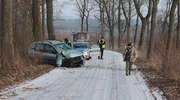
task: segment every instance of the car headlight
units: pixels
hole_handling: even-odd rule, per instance
[[[83,54],[84,57],[89,56],[89,52],[88,51],[84,51]]]

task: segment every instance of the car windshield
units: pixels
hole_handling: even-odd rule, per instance
[[[73,46],[75,48],[88,48],[88,43],[74,43]]]
[[[80,39],[84,39],[88,38],[87,33],[77,33],[77,37]]]
[[[71,48],[71,47],[64,43],[60,43],[62,44],[56,44],[55,47],[65,50],[70,50]]]

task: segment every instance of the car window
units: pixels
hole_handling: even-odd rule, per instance
[[[68,50],[72,49],[70,46],[64,43],[59,43],[61,44],[57,44],[54,46],[63,50]]]
[[[77,37],[80,39],[84,39],[88,38],[88,34],[86,33],[77,33]]]
[[[55,49],[55,48],[50,45],[46,44],[44,44],[44,52],[49,53],[55,53],[53,54],[57,53]]]
[[[44,48],[42,44],[38,43],[37,43],[35,47],[35,50],[38,51],[43,52]]]
[[[87,43],[74,43],[73,46],[75,48],[88,48],[89,46],[89,44]]]

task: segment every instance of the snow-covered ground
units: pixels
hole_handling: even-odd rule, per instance
[[[0,94],[1,95],[0,100],[162,100],[161,96],[159,95],[152,95],[143,78],[142,79],[143,74],[138,71],[137,71],[135,66],[133,66],[134,71],[133,71],[131,76],[125,76],[125,64],[123,61],[122,55],[120,53],[109,51],[105,51],[105,53],[104,60],[98,60],[97,57],[92,59],[91,60],[86,62],[85,66],[84,66],[80,68],[57,68],[50,72],[34,80],[20,84],[19,86],[13,87],[10,89],[5,90],[2,92]],[[154,97],[157,96],[159,97]]]

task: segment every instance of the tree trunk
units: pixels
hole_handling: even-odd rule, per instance
[[[44,0],[42,0],[42,29],[43,39],[45,39],[45,7],[46,1]]]
[[[118,37],[118,48],[120,48],[121,42],[121,0],[119,0],[118,13],[118,34],[119,32]]]
[[[3,34],[2,39],[2,53],[3,61],[6,63],[11,62],[13,59],[14,55],[14,51],[13,36],[13,30],[12,15],[12,0],[2,0],[2,36]]]
[[[99,4],[100,14],[101,28],[101,36],[105,37],[104,36],[104,6],[102,0],[100,0]]]
[[[112,43],[112,49],[114,49],[114,24],[115,14],[115,10],[114,12],[115,8],[115,0],[113,0],[112,3],[112,23],[111,21],[112,27],[111,37]]]
[[[137,33],[138,33],[139,23],[139,18],[137,14],[136,22],[136,26],[134,38],[134,45],[136,45]]]
[[[87,17],[86,20],[86,32],[90,31],[89,30],[89,17]]]
[[[90,31],[89,30],[89,12],[86,13],[88,13],[86,17],[86,32]]]
[[[180,0],[178,3],[178,26],[177,30],[178,28],[177,33],[177,37],[176,44],[176,48],[179,48],[180,46]]]
[[[33,0],[33,9],[32,7],[33,11],[33,29],[34,39],[35,41],[42,40],[43,40],[42,31],[41,17],[40,12],[40,4],[41,0]]]
[[[53,18],[53,0],[46,0],[47,8],[47,24],[48,36],[50,40],[55,40],[54,26],[53,21],[54,21]]]
[[[148,18],[147,23],[147,33],[146,42],[148,45],[150,38],[150,20]]]
[[[102,8],[102,36],[104,37],[105,26],[104,23],[105,25],[105,20],[104,15],[105,17],[104,12],[104,5]]]
[[[169,28],[168,37],[166,49],[169,51],[171,49],[173,41],[174,27],[175,14],[176,6],[178,2],[178,0],[173,0],[173,3],[171,7],[170,16],[169,23],[170,21],[169,25]]]
[[[129,0],[129,9],[128,18],[128,22],[127,35],[127,42],[130,42],[130,33],[131,29],[130,31],[131,27],[131,0]]]
[[[167,32],[168,21],[167,21],[169,17],[169,12],[170,14],[171,6],[170,8],[172,0],[168,0],[166,6],[166,12],[164,13],[166,13],[164,18],[163,21],[161,33],[164,34],[168,33]]]
[[[139,43],[138,45],[139,49],[141,49],[143,45],[144,41],[144,35],[146,27],[146,20],[144,19],[140,20],[142,21],[141,32]]]
[[[162,32],[160,33],[164,34],[168,32],[166,30],[167,26],[168,22],[167,22],[169,15],[170,14],[167,14],[164,19],[162,26]]]
[[[151,32],[149,42],[147,54],[147,58],[150,59],[152,55],[153,45],[154,47],[154,37],[156,25],[157,13],[159,0],[155,0],[157,1],[153,1],[153,7],[151,21]]]
[[[81,32],[84,32],[84,16],[82,16],[81,19]]]
[[[2,44],[2,0],[0,0],[0,61],[2,56],[1,54]]]
[[[140,50],[142,48],[144,41],[144,35],[146,27],[147,22],[149,19],[151,15],[152,7],[152,0],[149,0],[148,14],[147,12],[147,14],[144,18],[140,10],[141,6],[140,7],[139,2],[136,1],[138,0],[133,0],[134,2],[134,6],[135,4],[136,11],[141,20],[142,23],[141,32],[139,44],[138,45]]]
[[[103,1],[105,8],[107,17],[107,21],[110,34],[109,32],[110,40],[111,43],[110,44],[111,47],[110,48],[114,49],[114,16],[115,18],[114,14],[115,15],[114,11],[114,7],[115,3],[114,5],[114,0],[110,2],[108,0],[108,7],[105,1]]]

